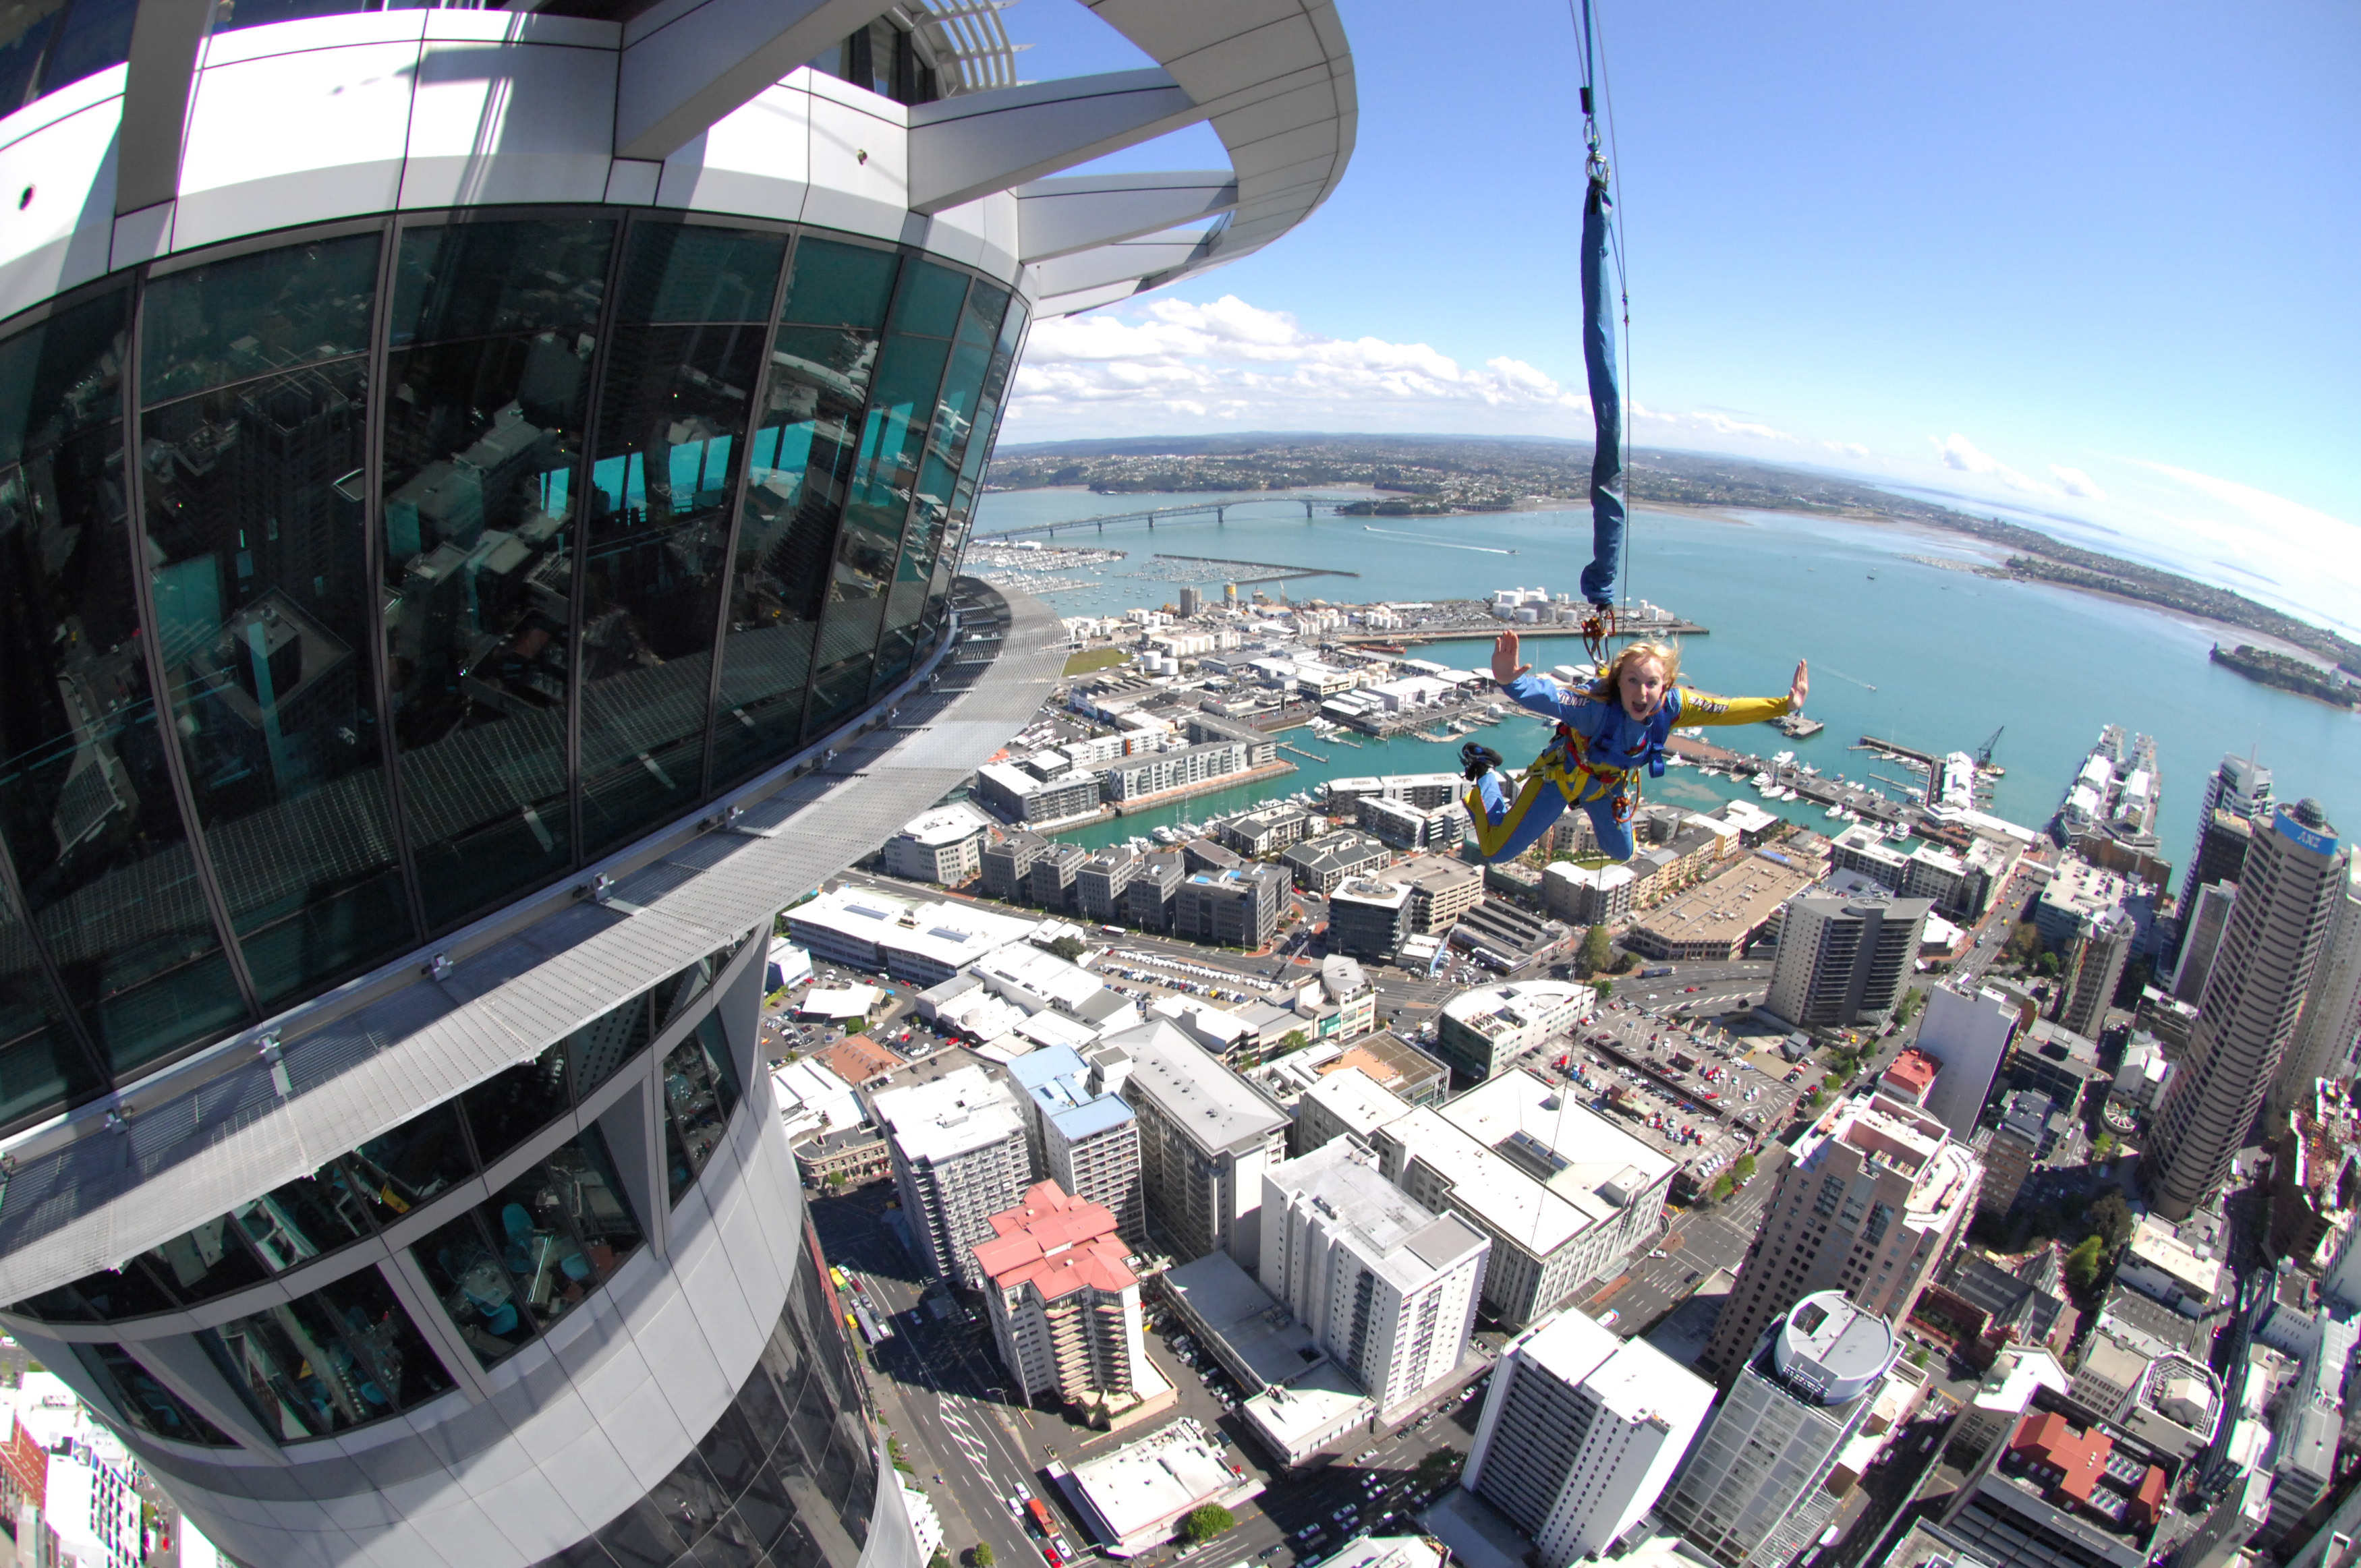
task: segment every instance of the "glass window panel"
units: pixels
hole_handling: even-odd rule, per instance
[[[356,1179],[341,1164],[332,1163],[312,1177],[291,1182],[234,1210],[232,1217],[252,1248],[273,1272],[281,1272],[375,1233],[368,1215],[375,1195],[364,1192]]]
[[[375,8],[366,0],[216,0],[213,30],[217,32]],[[387,8],[403,8],[397,4]]]
[[[411,1249],[450,1318],[477,1358],[488,1368],[538,1336],[538,1328],[524,1306],[521,1291],[485,1230],[477,1211],[469,1209],[423,1239]]]
[[[453,1379],[427,1345],[379,1271],[371,1267],[327,1284],[305,1300],[316,1302],[355,1357],[357,1364],[342,1368],[346,1376],[355,1382],[363,1406],[380,1412],[381,1395],[397,1408],[409,1409],[453,1387]]]
[[[629,323],[683,323],[768,322],[786,241],[779,235],[677,224],[642,223],[633,226],[623,266],[620,320]]]
[[[65,989],[115,1071],[127,1071],[169,1050],[217,1035],[245,1018],[183,833],[149,691],[126,532],[119,373],[126,348],[126,296],[115,293],[82,304],[0,345],[0,622],[17,630],[0,657],[0,821],[24,891],[28,916],[49,948]]]
[[[598,322],[616,225],[611,220],[466,223],[403,231],[397,258],[390,342],[397,345],[494,334],[555,334],[587,355],[588,345],[575,343],[576,335],[594,331]]]
[[[588,1096],[650,1042],[656,1031],[652,1020],[653,993],[643,993],[609,1011],[570,1036],[567,1044],[576,1101]]]
[[[805,236],[797,245],[781,319],[785,323],[874,331],[884,324],[901,258],[894,253]]]
[[[80,1359],[126,1420],[140,1430],[163,1439],[216,1447],[236,1447],[235,1442],[181,1399],[118,1343],[98,1343],[77,1346]]]
[[[686,806],[701,793],[708,677],[740,456],[763,355],[763,334],[757,326],[631,327],[621,329],[599,413],[585,587],[581,763],[586,844],[607,845]]]
[[[157,635],[197,814],[260,998],[274,1002],[383,958],[415,940],[393,853],[368,647],[371,630],[363,532],[367,391],[364,362],[349,360],[254,379],[149,411],[142,420],[146,536],[157,613]]]
[[[738,535],[714,751],[716,782],[733,781],[783,757],[797,743],[815,633],[829,585],[829,559],[851,474],[879,342],[874,331],[857,327],[786,325],[774,337],[764,396],[765,415],[751,448],[747,497]],[[808,242],[798,254],[798,283],[820,271]],[[862,258],[876,255],[843,247],[822,247]],[[851,313],[824,300],[810,309]]]
[[[817,740],[834,728],[841,718],[860,706],[867,697],[874,660],[873,652],[865,652],[825,669],[815,680],[805,726],[806,741]]]
[[[243,1244],[240,1229],[231,1217],[225,1216],[203,1223],[142,1255],[154,1275],[181,1302],[194,1304],[266,1281],[269,1273],[253,1250]],[[83,1284],[85,1296],[91,1295],[87,1281]]]
[[[143,303],[142,405],[146,406],[278,370],[360,354],[368,348],[379,252],[379,236],[365,234],[270,250],[191,269],[150,282]]]
[[[41,71],[40,93],[46,93],[127,60],[138,0],[73,0],[60,29],[57,32]]]
[[[0,115],[12,112],[35,97],[34,82],[66,0],[20,0],[0,10]]]
[[[102,1081],[67,1020],[58,996],[41,969],[31,933],[8,899],[0,896],[0,1125],[11,1124],[93,1098],[103,1088]]]
[[[566,1113],[570,1107],[566,1044],[560,1041],[533,1061],[514,1066],[463,1093],[462,1101],[478,1160],[487,1167]]]
[[[564,871],[572,854],[565,738],[572,588],[573,483],[587,414],[589,343],[585,336],[547,332],[413,348],[392,356],[385,418],[386,653],[394,730],[423,899],[436,927]]]
[[[913,258],[904,269],[890,324],[895,334],[912,334],[944,338],[954,335],[970,280],[965,275],[929,262]]]
[[[345,1158],[358,1186],[374,1200],[374,1218],[382,1224],[410,1212],[447,1187],[474,1174],[475,1166],[463,1133],[456,1105],[447,1102],[430,1109],[387,1134],[360,1146]]]
[[[723,1135],[740,1097],[735,1068],[718,1017],[710,1014],[665,1056],[662,1073],[666,1115],[668,1187],[671,1203],[676,1205],[697,1179]]]

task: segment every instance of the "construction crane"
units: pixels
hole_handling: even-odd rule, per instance
[[[2005,770],[1993,764],[1992,759],[1994,749],[2004,729],[2004,725],[1995,730],[1975,751],[1975,762],[1979,772],[1989,776],[2002,776]]]

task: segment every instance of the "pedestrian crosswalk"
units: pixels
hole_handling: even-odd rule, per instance
[[[957,1407],[947,1401],[938,1408],[944,1432],[971,1469],[979,1474],[988,1474],[985,1448],[982,1439],[970,1424],[968,1419]]]

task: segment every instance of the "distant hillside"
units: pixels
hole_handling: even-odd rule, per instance
[[[1587,497],[1592,450],[1590,443],[1535,438],[1340,435],[1306,433],[1241,433],[1234,434],[1056,442],[999,447],[988,478],[993,490],[1081,485],[1104,494],[1237,492],[1329,485],[1369,486],[1386,494],[1366,509],[1400,514],[1497,511]],[[1643,448],[1633,451],[1628,489],[1633,502],[1788,510],[1915,523],[1975,536],[2011,552],[2006,566],[1985,569],[1996,576],[2046,581],[2158,605],[2285,640],[2361,675],[2361,644],[2220,587],[2068,544],[2037,530],[1887,492],[1864,484],[1783,466],[1710,455]]]

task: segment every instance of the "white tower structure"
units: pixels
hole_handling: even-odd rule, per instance
[[[1601,1555],[1653,1508],[1708,1415],[1713,1387],[1643,1342],[1623,1342],[1580,1310],[1568,1310],[1512,1342],[1496,1369],[1462,1482],[1532,1539],[1544,1568]]]
[[[984,764],[1050,691],[1060,666],[1049,608],[961,576],[972,515],[1029,324],[1196,274],[1285,235],[1336,189],[1357,124],[1352,57],[1331,0],[1107,1],[1077,14],[1137,68],[1021,85],[995,7],[970,0],[537,0],[531,5],[46,0],[0,16],[0,152],[11,174],[0,255],[0,1326],[98,1410],[202,1534],[240,1563],[347,1565],[829,1562],[832,1568],[918,1568],[917,1542],[874,1431],[762,1066],[762,967],[777,916]],[[1109,154],[1201,123],[1222,149],[1202,170],[1079,173]]]

